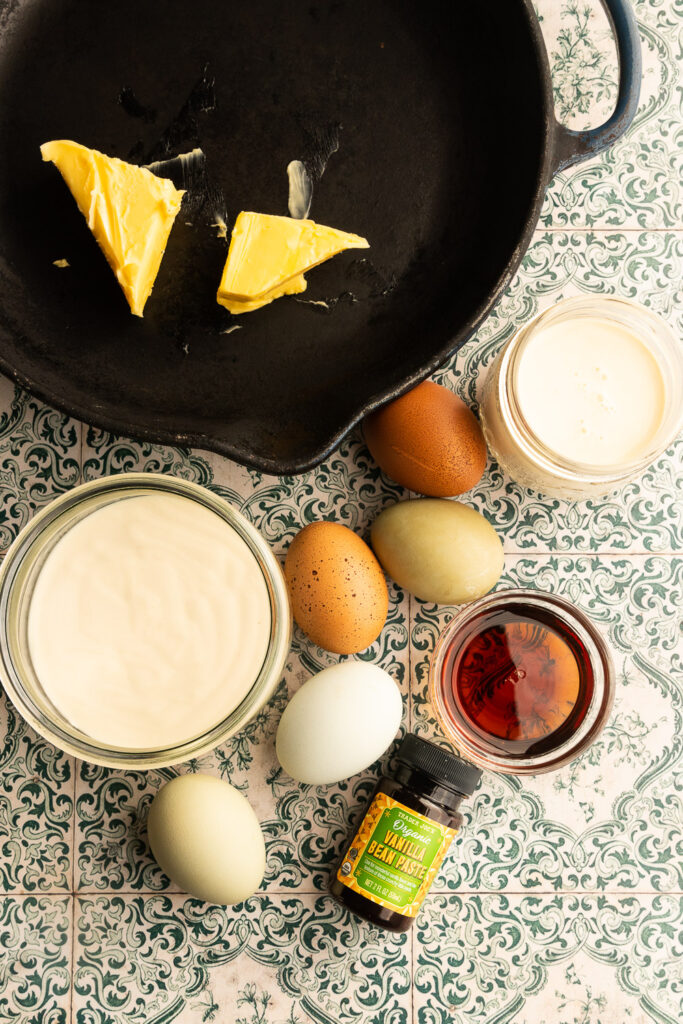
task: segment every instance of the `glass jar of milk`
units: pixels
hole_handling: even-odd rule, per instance
[[[671,444],[680,429],[683,404],[683,356],[678,341],[664,321],[640,305],[622,299],[600,296],[565,299],[536,317],[513,337],[493,364],[484,386],[481,407],[482,424],[488,445],[505,472],[522,485],[544,494],[573,500],[609,494],[636,477]]]

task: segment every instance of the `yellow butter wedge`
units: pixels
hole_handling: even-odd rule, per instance
[[[148,170],[105,155],[68,140],[46,142],[40,147],[43,160],[53,162],[61,173],[89,227],[116,276],[134,315],[141,316],[155,281],[170,232],[185,192],[177,190],[170,180],[156,176]]]
[[[253,311],[260,308],[285,295],[299,294],[305,291],[308,286],[304,275],[299,275],[292,278],[270,291],[265,293],[260,299],[248,300],[243,300],[221,297],[219,292],[218,302],[235,315]]]
[[[368,248],[369,244],[364,238],[306,220],[241,211],[233,229],[229,251],[217,297],[218,303],[225,304],[225,300],[249,302],[263,298],[288,282],[342,251],[351,248]]]

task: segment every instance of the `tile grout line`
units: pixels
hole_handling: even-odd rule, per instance
[[[482,896],[527,896],[531,897],[580,896],[584,895],[625,897],[632,896],[683,896],[683,889],[650,890],[614,889],[580,889],[544,890],[530,887],[525,889],[504,889],[496,890],[488,889],[472,890],[431,888],[429,896],[439,895]],[[80,890],[76,893],[55,893],[43,894],[54,898],[68,896],[72,898],[104,896],[108,897],[125,896],[139,897],[157,896],[175,898],[194,899],[187,892],[166,890],[149,890],[100,889],[96,890]],[[250,899],[266,896],[286,896],[292,898],[303,896],[313,896],[317,898],[328,895],[326,890],[290,889],[267,889],[256,892]],[[4,896],[35,896],[35,893],[15,893],[5,893]]]
[[[676,235],[683,235],[683,229],[677,226],[665,227],[637,227],[607,226],[580,226],[542,225],[539,220],[534,232],[543,232],[587,233],[611,235],[618,234],[633,234],[668,233]]]
[[[77,901],[76,878],[76,860],[77,856],[76,843],[76,819],[78,759],[73,758],[73,791],[72,814],[72,854],[71,877],[71,948],[69,998],[69,1024],[74,1024],[74,996],[76,961],[76,907]],[[79,484],[84,483],[84,436],[87,428],[84,422],[79,420]]]
[[[635,896],[651,896],[666,895],[683,896],[683,889],[630,889],[626,888],[588,889],[551,889],[545,890],[533,887],[518,889],[479,889],[475,890],[431,888],[429,895],[496,896],[518,895],[525,896],[575,896],[580,895]],[[72,899],[103,896],[109,897],[122,896],[153,896],[193,898],[187,892],[165,889],[154,890],[146,889],[103,889],[56,890],[50,891],[16,889],[3,891],[0,895],[3,899],[45,898],[55,900]],[[256,892],[253,896],[287,896],[293,898],[301,896],[314,896],[318,898],[327,895],[326,889],[277,889],[267,888]]]
[[[69,994],[69,1024],[73,1024],[74,1016],[73,1008],[74,996],[74,988],[76,961],[76,926],[75,922],[76,914],[76,904],[77,896],[73,892],[70,897],[71,903],[71,964]]]
[[[407,669],[408,673],[407,685],[408,701],[408,731],[413,732],[413,668],[412,636],[413,618],[414,613],[413,604],[413,598],[412,594],[408,593],[408,620],[407,627],[408,633],[407,642],[408,652],[408,665]]]
[[[71,885],[70,899],[71,903],[71,946],[70,969],[69,1014],[69,1024],[73,1023],[73,1002],[76,961],[76,928],[75,924],[76,912],[76,819],[77,782],[78,759],[73,758],[73,781],[72,820]]]
[[[611,896],[615,897],[646,896],[683,896],[683,890],[657,890],[607,889],[576,889],[544,890],[530,887],[525,889],[475,890],[458,890],[430,889],[430,895],[461,896],[499,896],[548,897],[561,896],[565,897],[578,896]]]
[[[681,557],[681,551],[675,550],[654,551],[634,549],[622,549],[618,550],[598,548],[589,550],[528,548],[522,549],[509,549],[504,547],[504,555],[509,556],[530,556],[565,557],[577,558],[581,557],[628,558],[633,556],[644,557],[659,557],[668,558]]]

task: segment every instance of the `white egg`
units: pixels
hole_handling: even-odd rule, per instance
[[[347,661],[325,669],[305,682],[286,707],[279,724],[276,741],[277,756],[284,770],[293,778],[304,783],[321,785],[333,783],[349,777],[368,767],[387,749],[399,728],[402,714],[402,700],[397,685],[388,673],[376,666],[358,661]]]
[[[228,783],[212,776],[200,774],[178,776],[162,787],[151,804],[148,821],[148,836],[152,853],[162,869],[182,890],[199,899],[218,904],[238,903],[252,895],[260,885],[265,872],[265,844],[258,820],[251,806],[243,795]]]

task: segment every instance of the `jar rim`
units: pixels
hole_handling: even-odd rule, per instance
[[[659,316],[640,304],[621,297],[600,295],[565,298],[538,313],[513,336],[502,354],[499,381],[499,396],[501,409],[525,454],[547,472],[560,477],[580,479],[588,484],[613,483],[629,479],[641,472],[671,444],[680,430],[683,417],[683,354],[669,325]],[[627,461],[611,464],[592,464],[566,458],[546,445],[534,432],[519,405],[516,385],[521,359],[529,343],[541,328],[564,317],[597,316],[628,327],[648,349],[660,367],[666,392],[666,404],[661,421],[652,441],[643,453]],[[634,316],[640,320],[639,329],[630,321]]]
[[[431,703],[443,733],[462,755],[482,768],[510,775],[533,775],[555,770],[575,759],[591,745],[606,723],[613,705],[615,690],[614,668],[608,645],[592,620],[574,604],[556,595],[538,590],[512,588],[493,592],[461,609],[443,628],[432,653],[429,669],[429,691]],[[589,653],[594,682],[593,694],[584,719],[576,732],[556,749],[530,757],[507,757],[501,753],[496,753],[455,724],[448,714],[442,691],[441,678],[443,667],[453,642],[459,634],[466,639],[468,622],[483,611],[506,607],[513,604],[522,604],[553,612],[578,635]]]
[[[214,748],[245,725],[269,697],[282,672],[291,642],[291,612],[283,572],[270,546],[251,523],[222,497],[196,483],[166,474],[135,472],[105,476],[79,485],[59,496],[38,512],[21,530],[9,548],[0,567],[0,678],[9,698],[24,718],[42,736],[69,754],[103,766],[136,769],[161,768],[199,756]],[[46,554],[58,541],[71,523],[77,510],[89,502],[93,505],[91,512],[123,497],[153,492],[174,494],[196,501],[217,514],[244,540],[258,564],[267,587],[271,609],[271,631],[263,664],[249,691],[239,705],[203,733],[166,747],[117,749],[89,737],[73,726],[66,728],[43,708],[32,693],[33,686],[21,666],[10,620],[14,606],[20,595],[14,589],[25,584],[22,574],[26,561]],[[99,497],[106,499],[99,505],[95,504]]]

